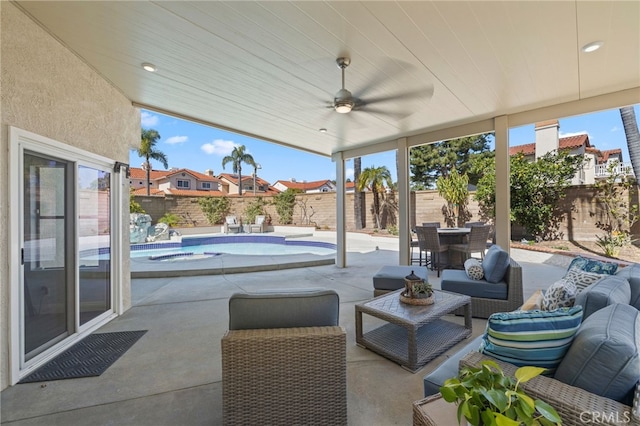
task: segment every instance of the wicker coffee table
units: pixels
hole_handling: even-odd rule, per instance
[[[355,306],[356,320],[356,343],[360,346],[371,350],[399,364],[404,368],[412,372],[418,371],[421,367],[471,334],[472,325],[471,314],[471,300],[469,296],[439,290],[435,291],[435,304],[423,306],[403,304],[398,297],[402,289],[373,299]],[[383,320],[389,323],[363,334],[363,313]],[[444,315],[451,313],[460,307],[464,307],[464,326],[442,319]]]

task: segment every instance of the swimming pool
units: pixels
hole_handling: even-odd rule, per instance
[[[165,260],[174,258],[215,256],[220,254],[251,255],[287,255],[302,254],[333,255],[336,251],[336,245],[332,243],[298,240],[288,240],[284,237],[257,235],[236,235],[232,236],[198,237],[183,237],[182,242],[150,243],[131,245],[131,258],[150,258],[154,260]]]

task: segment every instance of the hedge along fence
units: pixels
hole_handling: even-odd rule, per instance
[[[560,224],[560,232],[564,240],[596,241],[596,234],[603,234],[594,224],[601,218],[595,198],[595,188],[590,185],[569,187],[561,206],[562,216]],[[203,227],[209,225],[195,197],[184,197],[178,196],[156,197],[136,196],[135,198],[152,218],[153,224],[166,213],[173,213],[181,218],[180,227]],[[297,194],[293,217],[293,225],[314,225],[320,229],[336,229],[336,192]],[[410,210],[411,226],[424,222],[439,221],[444,225],[445,221],[441,208],[448,203],[435,190],[417,191],[411,193]],[[242,197],[229,197],[231,204],[230,213],[242,218],[246,208],[254,199],[253,195],[246,195]],[[373,195],[366,191],[364,208],[366,220],[365,230],[374,230],[375,222],[372,211]],[[353,205],[354,193],[346,193],[346,230],[355,230],[354,210]],[[474,192],[471,192],[468,207],[471,216],[470,221],[484,220],[479,213],[479,206],[473,199]],[[274,225],[282,225],[269,196],[263,196],[267,202],[266,213],[270,215]],[[515,224],[512,228],[512,238],[519,241],[524,235],[522,228]],[[383,215],[383,226],[396,225],[397,211],[393,217]],[[636,238],[640,238],[640,223],[636,223],[632,231]],[[633,196],[632,203],[639,204],[637,191]]]

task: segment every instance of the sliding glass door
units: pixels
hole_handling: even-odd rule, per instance
[[[113,312],[113,300],[111,250],[112,245],[111,226],[112,217],[111,172],[106,168],[92,165],[84,161],[70,161],[43,154],[25,150],[23,154],[22,231],[23,246],[21,256],[23,272],[21,299],[23,352],[22,356],[25,363],[70,336]]]
[[[110,254],[111,240],[111,173],[106,171],[81,165],[78,169],[78,201],[77,205],[79,257],[79,323],[81,327],[111,309],[111,258]]]
[[[23,266],[23,289],[24,357],[28,360],[66,337],[73,328],[73,296],[75,275],[73,271],[73,240],[72,235],[73,219],[70,214],[71,184],[72,164],[66,161],[33,153],[25,152],[23,166],[24,189],[23,196],[23,235],[24,247],[21,254]]]

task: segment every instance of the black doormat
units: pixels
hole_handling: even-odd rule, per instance
[[[129,331],[105,333],[91,334],[62,353],[23,379],[18,383],[27,383],[68,379],[86,377],[99,376],[105,371],[141,337],[148,331],[142,330],[140,331]]]

